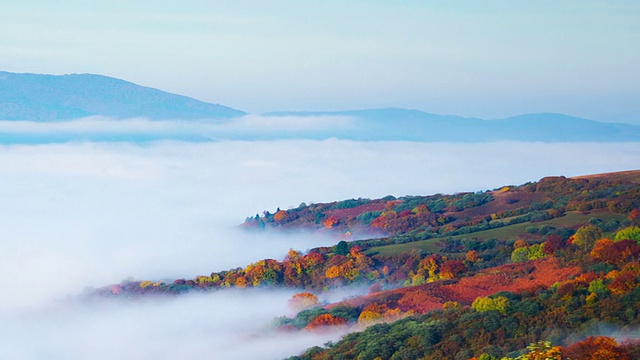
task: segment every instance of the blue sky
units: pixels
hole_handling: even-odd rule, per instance
[[[16,2],[4,5],[0,17],[0,69],[5,71],[61,74],[66,73],[99,73],[253,112],[284,110],[332,110],[394,106],[420,109],[428,112],[494,118],[532,112],[558,112],[600,120],[640,124],[640,1],[542,1],[527,3],[508,1],[291,1],[134,1],[79,1],[63,0],[55,2],[41,1]]]

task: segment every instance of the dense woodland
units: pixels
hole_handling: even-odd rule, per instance
[[[275,318],[274,325],[281,331],[323,331],[339,325],[354,331],[338,342],[312,348],[292,359],[528,359],[640,359],[640,343],[637,336],[640,320],[640,170],[575,178],[552,177],[518,186],[505,186],[489,191],[444,195],[393,197],[378,199],[354,199],[324,204],[302,204],[296,209],[269,211],[247,218],[242,226],[253,231],[282,231],[303,229],[336,235],[337,245],[330,247],[315,248],[303,253],[292,249],[282,260],[266,259],[240,268],[172,281],[129,281],[95,290],[88,297],[132,298],[144,296],[175,296],[186,292],[211,291],[215,289],[276,286],[301,289],[291,300],[291,306],[299,311],[296,316]],[[369,286],[369,295],[332,304],[321,303],[318,298],[322,291],[352,284]]]

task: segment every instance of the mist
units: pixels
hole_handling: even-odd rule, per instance
[[[0,120],[0,144],[28,144],[59,143],[73,141],[131,141],[135,142],[168,140],[189,141],[207,141],[223,139],[246,140],[244,139],[263,140],[297,138],[305,137],[313,139],[322,139],[332,137],[344,130],[355,128],[356,119],[348,116],[325,115],[313,116],[265,116],[249,114],[235,119],[169,120],[152,120],[145,118],[116,119],[102,116],[94,116],[66,121],[45,122]]]
[[[573,176],[593,173],[636,169],[640,155],[640,143],[540,143],[506,142],[474,144],[398,142],[359,142],[330,139],[322,141],[302,140],[253,142],[234,141],[220,142],[78,143],[0,146],[0,297],[0,346],[13,359],[156,358],[232,358],[279,358],[294,354],[311,345],[319,345],[338,336],[333,333],[291,340],[292,334],[279,334],[265,330],[273,317],[286,314],[286,301],[293,292],[224,292],[147,302],[112,304],[76,304],[64,299],[81,293],[85,287],[101,287],[127,278],[156,280],[186,278],[245,265],[263,258],[282,259],[290,247],[300,251],[336,242],[331,238],[310,234],[248,233],[236,228],[245,218],[267,210],[294,208],[302,202],[327,202],[351,198],[414,195],[486,190],[509,184],[520,184],[551,175]]]
[[[272,291],[252,289],[216,291],[208,294],[192,294],[178,298],[146,299],[135,301],[108,301],[91,303],[63,304],[33,314],[4,317],[0,323],[0,342],[3,359],[123,359],[281,359],[303,351],[307,348],[331,340],[337,340],[343,331],[316,333],[306,331],[283,333],[270,326],[276,314],[285,314],[290,310],[285,306],[293,291]]]

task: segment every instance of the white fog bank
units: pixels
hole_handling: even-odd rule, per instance
[[[290,356],[311,345],[320,345],[332,337],[291,339],[292,334],[260,333],[273,316],[284,315],[288,293],[253,293],[226,301],[222,294],[119,307],[104,305],[68,307],[56,300],[81,293],[85,287],[117,283],[127,277],[151,280],[185,278],[241,266],[263,258],[282,259],[289,248],[303,250],[335,242],[331,239],[306,234],[244,233],[235,227],[247,217],[269,209],[297,207],[301,202],[327,202],[351,198],[414,195],[486,190],[509,184],[520,184],[550,175],[573,175],[636,169],[640,163],[640,143],[587,143],[553,144],[508,142],[479,144],[327,141],[222,142],[200,143],[163,142],[138,145],[123,143],[84,143],[0,146],[0,339],[0,347],[13,359],[124,359],[219,358],[247,358],[269,359]],[[221,333],[235,323],[239,327],[234,338],[226,339]],[[244,317],[248,309],[263,311],[258,315]],[[238,345],[225,346],[221,340]]]
[[[484,190],[507,184],[519,184],[549,175],[574,175],[632,169],[640,163],[640,144],[551,144],[510,142],[485,144],[440,144],[385,142],[328,141],[307,141],[192,143],[154,143],[143,146],[124,144],[73,144],[0,147],[0,288],[11,290],[0,292],[0,308],[26,305],[79,292],[86,286],[101,286],[131,276],[137,279],[158,279],[195,276],[246,264],[265,257],[281,259],[289,248],[303,250],[330,243],[334,240],[298,235],[281,236],[271,233],[258,236],[233,228],[247,217],[266,210],[295,207],[302,202],[326,202],[350,198],[412,195]]]
[[[282,333],[270,326],[274,318],[288,313],[287,301],[293,291],[271,291],[246,289],[217,291],[209,294],[192,294],[177,298],[150,299],[135,301],[109,301],[87,304],[63,304],[34,313],[0,317],[0,355],[5,359],[21,360],[26,359],[104,360],[111,359],[127,360],[220,359],[280,359],[297,354],[309,347],[338,339],[344,333],[339,329],[330,332],[312,333],[307,331]]]

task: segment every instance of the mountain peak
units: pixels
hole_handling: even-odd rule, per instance
[[[244,115],[244,112],[220,105],[208,103],[184,96],[170,93],[156,89],[142,86],[117,78],[94,74],[76,74],[54,75],[0,72],[0,120],[11,120],[57,121],[97,115],[119,118],[145,117],[154,120],[179,119],[209,119],[234,117]]]

